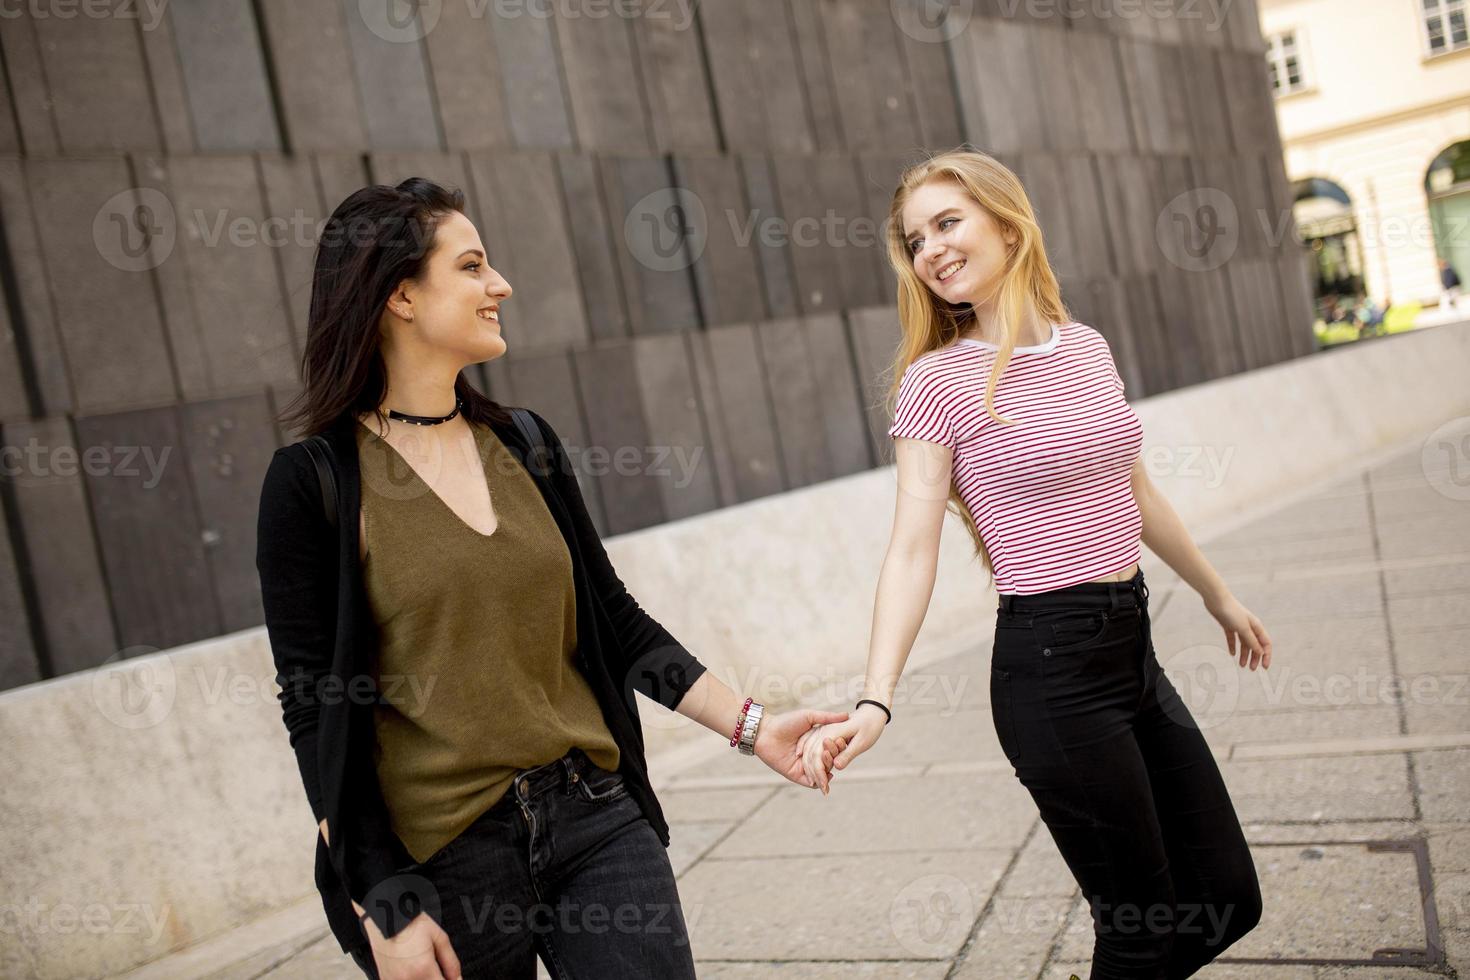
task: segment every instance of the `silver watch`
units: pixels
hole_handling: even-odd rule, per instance
[[[745,717],[738,745],[739,750],[743,755],[754,755],[754,743],[757,731],[763,712],[763,706],[757,702],[753,702]]]

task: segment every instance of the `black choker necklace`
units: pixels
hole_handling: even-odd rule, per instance
[[[418,425],[436,425],[450,420],[458,414],[462,406],[460,400],[456,397],[455,408],[447,415],[440,417],[417,416],[403,413],[390,409],[388,413],[390,419],[402,421]]]

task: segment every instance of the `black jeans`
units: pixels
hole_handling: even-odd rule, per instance
[[[425,909],[446,930],[467,980],[534,978],[538,954],[553,978],[695,978],[694,962],[672,868],[665,849],[619,774],[596,767],[579,749],[573,749],[566,757],[520,773],[506,795],[427,862],[411,865],[403,874],[421,877],[417,891],[425,896]],[[352,954],[368,977],[379,978],[370,949]]]
[[[1261,898],[1255,867],[1228,793],[1204,738],[1155,656],[1151,641],[1146,588],[1141,568],[1128,582],[1084,583],[1035,595],[1001,595],[990,678],[993,719],[1000,746],[1039,808],[1041,817],[1089,903],[1094,924],[1093,978],[1180,978],[1192,975],[1259,923]]]

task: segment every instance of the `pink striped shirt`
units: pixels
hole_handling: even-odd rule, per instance
[[[1142,447],[1142,422],[1124,398],[1124,388],[1105,338],[1091,326],[1075,322],[1053,327],[1051,340],[1037,346],[1018,346],[997,383],[994,407],[1011,425],[995,422],[984,410],[985,386],[999,348],[987,342],[963,338],[913,361],[902,377],[891,435],[933,442],[952,448],[955,481],[993,560],[997,593],[1033,594],[1099,578],[1124,569],[1139,559],[1142,520],[1131,490],[1131,468]]]

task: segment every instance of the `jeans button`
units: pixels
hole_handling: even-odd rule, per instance
[[[1043,648],[1043,655],[1050,656],[1051,652],[1050,648]]]

